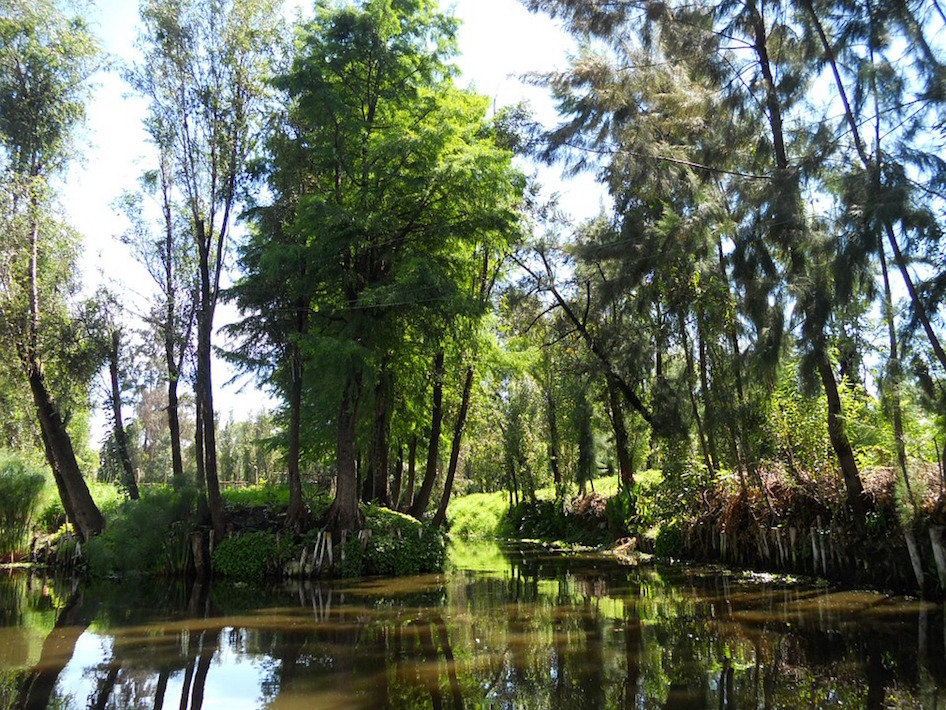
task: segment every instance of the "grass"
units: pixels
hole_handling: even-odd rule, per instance
[[[451,537],[464,540],[479,539],[495,539],[510,536],[514,531],[510,528],[508,519],[509,507],[509,495],[506,490],[489,493],[475,493],[453,499],[448,509]],[[594,492],[605,497],[612,497],[619,489],[619,478],[616,474],[594,480]],[[536,495],[539,501],[550,501],[555,499],[555,486],[546,486],[537,491]],[[638,477],[642,484],[655,485],[659,480],[660,472],[644,471]],[[576,486],[570,485],[567,494],[569,498],[577,495]]]
[[[453,499],[450,503],[448,510],[451,536],[462,539],[495,539],[504,535],[508,508],[508,493],[501,491],[490,493],[476,493]]]

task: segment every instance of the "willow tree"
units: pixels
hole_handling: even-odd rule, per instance
[[[269,262],[269,276],[256,269],[246,274],[244,284],[278,274],[285,280],[302,277],[304,287],[278,287],[307,323],[283,319],[293,332],[269,334],[298,344],[306,363],[307,407],[331,413],[335,436],[336,496],[326,522],[334,531],[360,527],[356,466],[358,421],[368,387],[383,396],[382,378],[396,371],[394,361],[424,352],[433,359],[442,348],[432,338],[416,337],[422,329],[445,338],[450,322],[469,306],[470,269],[478,269],[477,246],[513,232],[520,186],[508,151],[499,147],[485,125],[487,101],[452,85],[456,21],[438,12],[433,1],[374,0],[356,5],[317,4],[315,19],[301,36],[291,71],[276,83],[287,92],[290,102],[282,148],[274,154],[270,185],[275,197],[273,209],[260,211],[258,246],[265,253],[269,238],[277,234],[267,214],[280,224],[271,255],[281,254],[285,268],[278,270],[276,258]],[[291,371],[292,349],[281,368]],[[279,217],[276,212],[289,204],[293,208]]]
[[[42,442],[68,517],[84,540],[102,531],[105,521],[91,497],[79,467],[67,425],[68,416],[62,406],[70,380],[79,377],[80,331],[67,298],[76,293],[77,234],[56,217],[54,186],[74,156],[72,137],[83,116],[89,77],[96,67],[97,46],[81,19],[64,15],[55,2],[8,0],[0,3],[0,201],[0,224],[3,234],[0,250],[0,337],[6,357],[18,359],[36,409]]]
[[[187,232],[196,251],[196,306],[197,356],[195,390],[198,412],[198,471],[202,471],[215,535],[224,535],[224,515],[218,480],[211,364],[213,324],[230,233],[248,176],[248,160],[254,153],[268,92],[266,81],[271,74],[273,55],[280,45],[280,15],[278,0],[208,0],[192,4],[180,0],[144,0],[139,8],[143,27],[138,41],[144,57],[132,74],[136,89],[150,102],[146,125],[159,152],[159,160],[171,190],[174,203],[186,217]]]

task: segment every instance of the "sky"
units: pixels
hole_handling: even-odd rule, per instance
[[[91,25],[109,56],[111,69],[98,73],[79,152],[85,157],[70,170],[62,196],[67,217],[84,237],[81,270],[88,291],[106,283],[130,309],[132,322],[151,289],[150,278],[117,239],[128,225],[114,205],[123,191],[136,188],[140,174],[149,168],[147,137],[141,125],[147,106],[121,79],[120,67],[136,60],[137,4],[134,0],[99,0],[91,11]],[[516,0],[459,0],[441,5],[461,20],[457,63],[461,71],[459,83],[491,98],[496,108],[528,100],[540,121],[554,122],[554,108],[545,91],[520,80],[524,74],[565,68],[574,45],[570,37],[544,15],[531,14]],[[219,362],[215,371],[215,404],[222,421],[245,419],[271,404],[246,376],[227,386],[226,381],[234,374]],[[539,169],[538,178],[548,191],[559,195],[561,207],[577,219],[598,213],[604,197],[590,175],[562,182],[558,167]],[[218,307],[217,326],[234,317],[231,307]],[[226,345],[221,337],[215,337],[215,345]],[[305,15],[306,4],[297,2]]]

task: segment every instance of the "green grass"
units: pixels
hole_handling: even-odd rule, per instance
[[[448,509],[448,519],[450,523],[450,533],[452,538],[469,540],[474,539],[494,539],[509,536],[513,532],[509,527],[507,517],[509,510],[509,495],[505,490],[489,493],[475,493],[453,499]],[[620,484],[618,475],[612,475],[594,480],[594,492],[605,497],[611,497],[618,492]],[[660,478],[660,471],[643,471],[636,479],[648,485],[656,485]],[[547,486],[538,490],[536,494],[540,501],[555,500],[555,486]],[[573,485],[568,486],[567,497],[572,498],[578,494],[577,486]]]
[[[448,507],[448,517],[451,536],[462,539],[492,539],[504,536],[508,506],[508,493],[502,491],[491,493],[476,493],[453,499]]]

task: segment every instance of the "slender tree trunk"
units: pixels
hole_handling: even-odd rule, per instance
[[[166,152],[162,148],[160,158],[160,173],[163,217],[165,226],[163,252],[165,308],[163,330],[165,359],[168,375],[167,400],[167,412],[172,462],[172,477],[174,488],[181,488],[185,483],[184,477],[178,395],[178,387],[183,359],[186,348],[185,342],[190,339],[194,310],[190,308],[186,336],[182,336],[177,333],[177,288],[175,282],[175,237],[174,216],[171,197],[171,178]]]
[[[376,501],[385,506],[390,506],[388,487],[389,447],[390,407],[392,384],[387,355],[382,360],[375,389],[375,408],[372,431],[371,451],[362,499],[366,502]]]
[[[410,439],[408,449],[408,481],[401,510],[405,511],[409,511],[413,504],[415,488],[417,451],[418,447],[418,436],[414,433]]]
[[[741,355],[735,321],[731,318],[726,331],[732,353],[732,363],[734,382],[736,390],[737,420],[737,426],[738,432],[733,432],[731,446],[739,476],[742,493],[748,496],[748,491],[745,477],[747,450],[747,436],[745,416],[746,406],[742,376]],[[725,283],[729,283],[721,237],[717,242],[717,249],[720,271]]]
[[[336,540],[340,539],[341,532],[361,529],[363,522],[358,506],[358,493],[356,459],[356,430],[358,402],[361,388],[361,373],[352,373],[347,376],[339,405],[336,461],[337,465],[336,480],[336,494],[332,505],[326,515],[326,526],[333,534]]]
[[[897,457],[907,492],[914,510],[914,514],[918,515],[918,505],[912,487],[908,470],[900,395],[901,369],[898,351],[894,312],[885,251],[882,244],[879,251],[884,287],[884,317],[887,322],[889,347],[888,372],[888,385],[894,433],[896,443]]]
[[[629,440],[619,388],[613,377],[608,376],[606,380],[609,400],[610,418],[615,439],[615,444],[619,470],[619,478],[622,490],[630,491],[634,484],[633,474],[634,470],[633,459],[630,449]]]
[[[442,404],[444,369],[444,352],[441,348],[435,356],[433,364],[434,370],[433,397],[431,420],[431,430],[425,474],[421,487],[416,496],[410,510],[410,514],[417,519],[421,519],[426,511],[436,478],[439,459],[439,451],[443,412]]]
[[[195,396],[195,409],[196,417],[194,438],[195,446],[196,479],[197,487],[199,492],[197,506],[197,520],[202,527],[210,522],[210,512],[207,500],[206,487],[203,426],[202,421],[202,403],[199,397]]]
[[[686,324],[682,311],[679,315],[679,324],[685,357],[687,380],[687,388],[692,410],[705,463],[709,474],[715,477],[715,463],[711,456],[709,447],[695,392],[696,384],[696,377],[694,369],[693,358],[686,330]]]
[[[184,486],[184,476],[179,411],[178,388],[179,373],[175,371],[170,374],[167,389],[167,412],[172,460],[172,479],[175,489]]]
[[[705,314],[701,305],[697,317],[698,360],[699,366],[701,399],[703,404],[703,419],[708,425],[706,430],[708,447],[711,460],[718,463],[719,459],[716,435],[714,426],[709,425],[713,420],[708,368],[708,356],[705,335]]]
[[[845,430],[840,397],[834,373],[826,355],[822,353],[818,359],[818,369],[825,391],[828,407],[828,426],[829,436],[840,466],[847,493],[848,502],[854,516],[856,525],[863,530],[866,519],[866,508],[863,489],[853,451]]]
[[[403,444],[399,444],[397,454],[391,490],[391,506],[395,509],[399,509],[400,503],[400,499],[404,468],[404,455]]]
[[[115,443],[122,467],[123,473],[123,484],[127,491],[130,499],[139,500],[139,492],[135,474],[129,454],[122,413],[121,402],[121,388],[119,379],[120,332],[117,328],[112,330],[109,351],[109,367],[111,387],[111,398]]]
[[[553,477],[553,481],[557,498],[564,495],[564,485],[560,466],[561,444],[558,423],[557,405],[550,377],[545,386],[546,404],[546,410],[549,430],[548,453],[550,466]]]
[[[449,463],[443,491],[438,509],[433,520],[433,526],[440,528],[446,520],[446,513],[458,464],[462,437],[468,413],[474,378],[474,368],[470,365],[466,371],[463,393],[461,399],[461,404],[455,425]]]
[[[32,366],[28,374],[29,382],[47,450],[47,459],[51,462],[57,482],[62,481],[60,493],[66,492],[63,501],[66,510],[72,509],[73,522],[81,538],[86,541],[104,530],[105,520],[92,498],[78,465],[70,438],[57,407],[46,386],[45,381],[37,366]]]
[[[297,346],[293,345],[292,350],[290,367],[292,368],[289,398],[290,419],[288,437],[287,469],[289,488],[289,503],[287,511],[287,525],[298,530],[302,526],[305,516],[305,505],[303,496],[300,467],[300,451],[302,400],[304,366]]]
[[[197,220],[200,285],[200,310],[197,320],[198,324],[197,373],[196,382],[197,396],[200,406],[199,424],[203,440],[204,469],[207,497],[212,525],[216,540],[222,540],[225,534],[224,508],[219,485],[211,369],[211,339],[213,324],[214,304],[210,271],[209,252],[210,243],[202,220]]]

